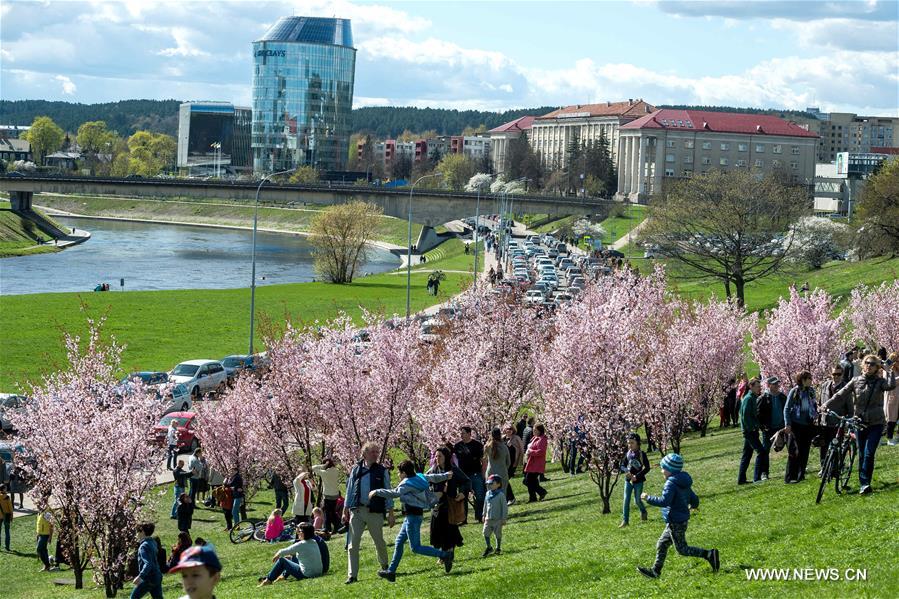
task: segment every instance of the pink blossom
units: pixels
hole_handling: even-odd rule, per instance
[[[899,279],[883,282],[879,287],[858,287],[852,290],[848,311],[853,328],[851,335],[853,344],[857,339],[863,341],[870,347],[878,348],[883,347],[889,352],[899,351]]]

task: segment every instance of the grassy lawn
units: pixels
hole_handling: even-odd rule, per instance
[[[31,221],[11,211],[10,202],[0,200],[0,257],[24,255],[57,251],[53,246],[35,247],[48,241],[52,241],[52,237],[44,233]]]
[[[474,267],[474,245],[469,246],[469,254],[465,254],[465,243],[458,239],[451,239],[442,243],[436,248],[425,254],[427,262],[422,267],[414,266],[413,270],[425,270],[430,271],[438,269],[443,270],[458,270],[472,272]],[[484,242],[478,242],[479,258],[479,271],[483,268]]]
[[[646,206],[637,204],[627,204],[624,212],[618,216],[612,216],[600,222],[606,232],[602,239],[604,245],[612,243],[624,236],[630,231],[644,220],[646,216]]]
[[[123,367],[129,370],[168,370],[181,360],[196,358],[220,358],[229,354],[247,352],[249,289],[225,289],[221,290],[190,290],[41,294],[0,297],[0,390],[8,392],[61,366],[64,356],[61,340],[64,331],[80,333],[86,330],[86,317],[107,315],[106,331],[128,346],[123,357]],[[341,286],[324,283],[305,283],[257,287],[256,304],[257,315],[256,344],[260,348],[266,318],[279,324],[287,317],[308,322],[333,318],[341,309],[359,319],[362,307],[387,314],[405,313],[405,278],[381,274],[357,279],[350,285]],[[417,311],[455,295],[470,279],[464,275],[449,273],[436,298],[426,293],[426,273],[417,273],[413,275],[412,308]]]
[[[159,221],[170,221],[245,227],[252,226],[254,207],[246,202],[216,201],[202,201],[194,199],[172,199],[156,200],[143,198],[139,199],[41,194],[33,200],[39,205],[77,214],[93,216],[144,219]],[[259,209],[259,227],[294,232],[307,231],[313,218],[322,206],[312,204],[308,206],[276,207],[261,205]],[[407,221],[385,216],[381,220],[377,236],[378,240],[397,245],[405,245],[407,238]],[[413,237],[417,238],[422,225],[413,222]]]
[[[691,545],[721,550],[721,571],[714,575],[704,560],[680,557],[672,546],[661,580],[648,580],[636,573],[635,565],[652,565],[656,541],[664,526],[658,509],[649,507],[649,520],[643,523],[634,507],[630,527],[619,530],[622,482],[615,487],[611,514],[601,515],[598,493],[587,475],[567,476],[555,465],[550,466],[547,501],[529,505],[519,477],[512,483],[521,503],[512,507],[503,536],[503,556],[480,557],[484,545],[480,526],[472,523],[462,528],[465,546],[457,549],[454,571],[448,575],[430,558],[414,555],[406,548],[395,585],[378,578],[374,548],[368,535],[363,537],[359,582],[350,588],[343,585],[347,561],[342,537],[330,540],[331,570],[325,577],[299,582],[280,582],[268,588],[256,589],[257,577],[269,571],[271,555],[285,544],[272,546],[254,542],[237,546],[226,541],[221,512],[201,509],[194,516],[193,536],[202,536],[216,546],[224,566],[223,581],[215,592],[220,599],[242,599],[246,597],[439,597],[736,597],[860,597],[883,598],[899,596],[899,579],[895,571],[899,545],[899,521],[896,517],[898,447],[881,447],[878,452],[873,496],[837,495],[829,487],[820,506],[814,503],[818,479],[813,475],[800,485],[783,485],[784,454],[772,454],[770,482],[739,487],[734,483],[742,440],[736,429],[714,430],[705,438],[690,437],[682,447],[686,469],[692,476],[701,507],[691,518],[687,538]],[[13,520],[13,552],[0,560],[4,597],[27,599],[101,597],[103,590],[89,589],[79,592],[52,585],[51,578],[67,578],[69,573],[39,573],[34,548],[34,517]],[[747,581],[747,568],[837,568],[841,576],[847,568],[867,569],[867,581]],[[171,489],[160,487],[158,533],[168,549],[176,538],[175,521],[168,519]],[[264,491],[248,506],[251,519],[265,519],[272,509],[273,497]],[[644,491],[659,495],[662,482],[656,453]],[[166,575],[163,590],[167,598],[181,595],[179,577]],[[808,463],[813,473],[819,464],[816,450]],[[384,530],[389,544],[399,528]],[[426,517],[421,539],[428,541]],[[128,584],[120,597],[131,591]]]

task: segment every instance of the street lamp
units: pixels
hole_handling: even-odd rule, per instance
[[[259,183],[255,196],[254,217],[253,222],[252,245],[251,294],[250,319],[249,344],[249,355],[253,355],[254,323],[255,297],[256,279],[256,243],[258,216],[259,195],[262,187],[266,181],[275,176],[294,172],[291,169],[265,175]]]
[[[412,202],[414,189],[417,184],[424,179],[435,177],[441,177],[443,173],[437,172],[418,178],[413,184],[410,190],[408,205],[408,237],[407,260],[407,274],[406,297],[406,319],[409,320],[411,316],[411,274],[412,252]]]

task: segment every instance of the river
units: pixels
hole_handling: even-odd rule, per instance
[[[51,292],[91,292],[98,283],[108,282],[112,291],[121,291],[120,280],[124,278],[125,290],[248,288],[251,274],[252,232],[246,230],[72,218],[54,216],[63,225],[91,231],[91,240],[56,253],[0,259],[0,295],[12,295]],[[312,261],[312,247],[303,236],[258,232],[257,236],[256,267],[257,286],[279,283],[309,282],[315,279]],[[376,273],[392,270],[400,265],[400,260],[386,249],[371,247],[363,273]]]

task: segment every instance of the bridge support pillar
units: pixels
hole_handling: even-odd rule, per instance
[[[26,212],[32,210],[32,203],[33,193],[31,192],[15,191],[9,191],[11,210],[19,212]]]

